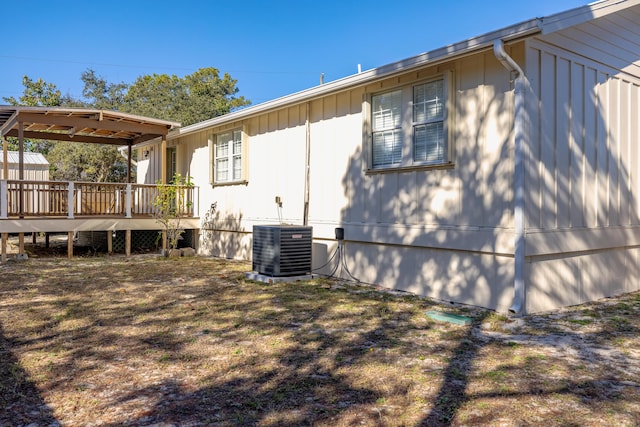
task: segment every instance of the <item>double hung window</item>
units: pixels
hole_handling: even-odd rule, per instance
[[[370,104],[371,108],[371,154],[370,168],[377,169],[408,167],[448,163],[450,161],[447,132],[447,85],[445,77],[372,95]]]
[[[243,158],[242,131],[238,129],[216,134],[214,142],[214,183],[228,183],[241,181],[243,178]]]

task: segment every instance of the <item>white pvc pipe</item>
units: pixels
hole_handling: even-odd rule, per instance
[[[525,95],[528,82],[522,68],[504,51],[504,42],[498,38],[494,43],[494,54],[507,70],[516,74],[514,85],[514,192],[514,296],[512,305],[509,311],[517,315],[522,315],[526,313],[524,272],[525,266],[525,245],[524,212],[525,204],[524,195],[525,177],[524,162],[525,126]]]

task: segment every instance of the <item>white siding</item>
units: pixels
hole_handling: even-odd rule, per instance
[[[188,171],[200,187],[202,215],[212,202],[217,203],[217,213],[201,229],[200,253],[235,258],[251,257],[250,234],[253,224],[280,222],[275,196],[282,197],[282,222],[298,224],[303,222],[307,107],[309,114],[310,150],[310,188],[309,225],[314,226],[314,266],[324,265],[335,249],[334,228],[344,226],[347,242],[345,246],[347,264],[361,280],[447,300],[452,300],[506,310],[511,296],[512,260],[508,254],[513,251],[511,200],[512,140],[512,99],[509,74],[489,51],[460,61],[416,71],[256,116],[225,127],[244,126],[248,134],[248,182],[242,185],[212,186],[208,184],[208,138],[221,129],[211,128],[180,140],[180,168]],[[455,148],[454,165],[443,168],[431,168],[381,173],[368,173],[363,134],[363,102],[370,94],[384,89],[407,85],[450,72],[453,97],[450,123]],[[522,57],[523,49],[521,45],[516,52]]]
[[[348,197],[345,219],[352,223],[413,225],[427,227],[449,226],[476,227],[512,227],[511,210],[511,176],[512,164],[511,121],[512,97],[510,93],[509,75],[491,53],[482,53],[457,62],[422,72],[383,81],[366,88],[370,92],[400,84],[409,84],[431,74],[436,75],[449,67],[453,69],[454,98],[451,125],[453,129],[454,167],[384,173],[365,174],[366,162],[362,154],[361,135],[358,128],[352,132],[351,152],[346,170],[353,197]],[[362,103],[360,98],[352,97],[353,102]],[[361,126],[361,115],[354,124]]]
[[[154,184],[161,179],[161,162],[160,143],[152,145],[148,145],[137,150],[138,164],[136,174],[136,182],[140,184]],[[145,157],[145,152],[149,154]]]

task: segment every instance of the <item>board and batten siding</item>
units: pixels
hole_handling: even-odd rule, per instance
[[[509,74],[488,50],[459,60],[414,71],[246,118],[238,122],[210,128],[177,139],[179,172],[192,176],[199,188],[202,224],[199,253],[238,259],[251,259],[251,228],[257,224],[289,223],[302,224],[304,211],[307,110],[310,148],[308,224],[314,227],[314,267],[322,266],[335,249],[334,228],[345,227],[345,254],[350,271],[362,281],[432,297],[505,310],[511,302],[513,236],[512,231],[512,91]],[[368,171],[363,132],[367,118],[363,117],[363,105],[373,93],[421,82],[450,72],[451,79],[450,122],[454,153],[452,166],[380,173]],[[217,132],[239,127],[245,131],[247,183],[229,185],[211,185],[209,180],[211,140]],[[522,60],[524,53],[523,43],[511,49],[513,54]],[[282,199],[282,210],[275,203],[276,195]],[[208,211],[213,202],[218,206],[215,212]]]
[[[640,42],[624,42],[606,30],[609,25],[627,25],[620,34],[640,33],[640,27],[615,14],[566,30],[527,43],[526,60],[526,73],[531,85],[529,108],[529,141],[527,152],[525,193],[526,201],[527,311],[534,312],[583,302],[638,289],[638,246],[640,242],[640,155],[638,145],[640,138],[640,70],[637,66],[640,53]],[[562,49],[553,45],[562,44],[573,51]],[[633,46],[634,52],[622,52]],[[612,48],[619,43],[626,48]]]
[[[512,229],[512,170],[513,166],[512,119],[512,96],[509,74],[489,51],[444,64],[385,79],[344,93],[327,96],[311,103],[311,194],[310,221],[316,238],[332,238],[334,226],[345,227],[345,259],[351,273],[360,280],[435,298],[484,306],[505,311],[511,302],[513,234]],[[454,157],[451,166],[410,170],[377,172],[368,170],[363,134],[365,104],[371,95],[439,76],[450,72],[452,89],[450,121]],[[522,45],[513,48],[513,53],[522,59],[524,52]],[[331,254],[336,245],[327,241],[326,253]]]
[[[402,240],[387,243],[443,247],[451,244],[453,249],[469,249],[469,241],[459,247],[454,236],[458,234],[487,236],[486,232],[493,237],[512,227],[512,189],[513,147],[511,135],[512,123],[512,98],[509,75],[490,52],[484,52],[454,62],[381,81],[366,87],[364,97],[403,85],[410,85],[451,70],[453,90],[449,124],[452,128],[450,144],[454,147],[453,162],[450,166],[382,173],[368,172],[362,139],[362,117],[360,113],[354,123],[359,128],[351,132],[350,153],[341,178],[347,187],[348,195],[342,221],[355,228],[360,224],[365,227],[376,227],[379,239],[388,234],[390,239],[400,232]],[[471,250],[491,252],[512,252],[511,243],[496,243],[481,236],[482,244],[478,243]],[[427,238],[430,233],[447,234],[447,230],[454,231],[449,238]],[[412,235],[419,239],[427,239],[422,242],[407,240]],[[352,97],[352,102],[362,102],[358,97]]]
[[[161,168],[162,164],[160,144],[151,144],[137,149],[137,157],[136,182],[142,184],[154,184],[161,179]],[[146,157],[144,153],[148,153]]]
[[[200,188],[200,214],[202,225],[199,251],[204,254],[236,259],[251,259],[251,233],[254,225],[284,223],[300,224],[303,220],[304,190],[304,173],[306,106],[301,104],[259,115],[237,122],[207,129],[180,139],[180,146],[185,146],[185,153],[191,153],[182,165]],[[210,178],[212,165],[211,148],[216,134],[233,129],[241,129],[243,134],[245,177],[246,182],[223,185],[212,184]],[[275,203],[276,195],[282,202],[281,208]]]

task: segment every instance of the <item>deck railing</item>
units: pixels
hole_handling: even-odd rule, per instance
[[[110,217],[153,217],[156,209],[152,204],[158,194],[158,186],[142,184],[73,182],[51,181],[0,180],[0,219],[36,217],[64,217],[69,218],[93,216]],[[186,217],[195,217],[198,211],[199,195],[197,187],[178,186],[178,191],[183,192],[183,196],[175,199],[183,201],[182,206],[175,206]]]

